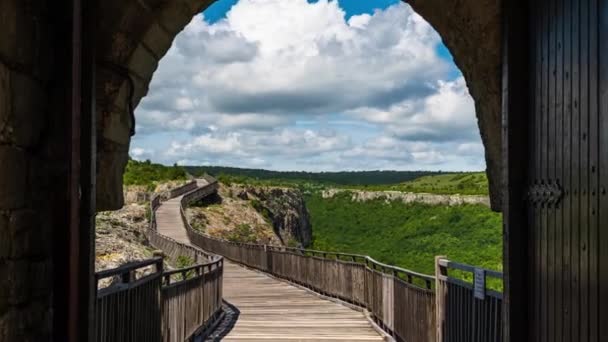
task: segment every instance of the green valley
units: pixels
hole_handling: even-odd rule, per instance
[[[416,203],[405,204],[400,201],[387,201],[380,199],[359,202],[353,201],[348,193],[340,193],[331,198],[324,198],[318,194],[307,195],[306,203],[310,214],[313,231],[313,248],[317,249],[366,254],[382,262],[395,265],[428,274],[434,274],[434,256],[445,255],[451,259],[460,262],[496,270],[502,270],[502,216],[481,205],[472,205],[442,206]]]

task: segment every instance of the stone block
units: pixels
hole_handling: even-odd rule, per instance
[[[0,341],[5,341],[1,338],[2,336],[2,324],[3,318],[9,309],[9,294],[8,279],[4,276],[0,278]],[[7,267],[6,260],[0,258],[0,272],[5,275],[7,271]]]
[[[29,269],[30,292],[30,296],[34,298],[44,298],[51,295],[52,290],[50,285],[52,278],[52,272],[51,260],[47,260],[32,262]]]
[[[161,10],[159,16],[159,23],[171,34],[175,36],[192,20],[193,14],[190,9],[185,3],[178,1],[173,1]]]
[[[31,74],[43,79],[48,79],[50,74],[50,67],[52,64],[52,42],[50,25],[48,21],[47,4],[42,1],[6,0],[0,2],[0,23],[2,23],[2,34],[0,34],[0,55],[7,59],[12,63],[29,67]]]
[[[0,318],[0,341],[14,341],[27,342],[49,341],[51,329],[50,320],[50,311],[48,301],[44,300],[39,300],[17,307],[10,307],[8,312]]]
[[[142,79],[151,79],[154,72],[158,66],[158,62],[155,57],[143,44],[139,44],[135,49],[129,60],[127,67],[127,69],[133,72],[137,75]]]
[[[22,207],[25,201],[27,190],[27,159],[24,151],[20,149],[9,146],[0,146],[0,163],[3,165],[0,169],[0,189],[3,189],[0,193],[0,209],[12,209]]]
[[[130,137],[131,118],[127,108],[122,109],[112,108],[114,110],[104,111],[98,114],[104,116],[103,125],[103,138],[122,145],[129,145]],[[101,150],[100,153],[104,153]]]
[[[48,229],[47,223],[41,221],[38,213],[32,210],[20,210],[12,213],[10,219],[10,228],[12,244],[11,253],[11,258],[16,259],[31,257],[48,256],[52,241]]]
[[[8,302],[9,306],[23,305],[34,300],[43,300],[49,297],[52,291],[52,276],[51,259],[43,259],[39,261],[21,260],[10,260],[6,261],[6,274],[4,278],[8,295]]]
[[[157,22],[153,22],[146,33],[142,39],[142,43],[152,51],[155,55],[159,59],[163,57],[172,45],[173,39],[174,37],[169,35]]]
[[[97,158],[98,171],[97,178],[97,190],[96,197],[97,211],[114,210],[120,209],[124,203],[124,199],[122,189],[122,176],[128,160],[128,145],[120,145],[108,140],[104,139],[99,146],[103,149],[99,151]]]
[[[11,252],[11,248],[12,240],[9,227],[9,223],[8,217],[5,212],[0,212],[0,261],[9,257]]]
[[[29,272],[30,272],[29,262],[25,260],[6,260],[7,268],[7,272],[4,276],[7,281],[7,283],[9,298],[8,296],[9,305],[13,306],[17,305],[21,305],[27,302],[30,296]]]
[[[10,71],[7,66],[0,62],[0,142],[8,143],[11,139],[12,133],[12,127],[9,126],[9,118],[13,115],[11,110],[12,106],[10,82]]]
[[[12,236],[22,234],[28,231],[37,229],[39,222],[39,217],[35,211],[25,209],[27,210],[18,210],[11,212],[9,220],[10,229]]]
[[[7,123],[13,128],[13,138],[16,144],[20,146],[29,147],[36,145],[39,141],[42,130],[45,125],[48,115],[44,105],[47,103],[47,95],[38,82],[23,74],[13,72],[11,75],[12,105],[12,115]]]
[[[210,6],[211,4],[215,2],[215,0],[182,0],[190,9],[193,14],[194,15],[200,13]]]

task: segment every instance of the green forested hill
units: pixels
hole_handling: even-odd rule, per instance
[[[439,206],[420,204],[405,204],[399,201],[387,202],[383,200],[374,200],[362,202],[351,201],[350,194],[342,193],[332,198],[323,198],[318,194],[309,195],[306,202],[311,218],[313,233],[313,247],[317,249],[367,254],[380,261],[428,274],[434,274],[434,256],[445,255],[456,261],[501,271],[502,265],[502,220],[500,215],[481,205]]]
[[[216,176],[223,175],[232,176],[235,180],[239,178],[259,181],[264,180],[268,180],[287,183],[310,182],[322,183],[330,185],[372,185],[395,184],[412,180],[424,176],[445,174],[443,172],[427,171],[354,171],[332,172],[315,172],[293,171],[274,171],[259,169],[250,169],[215,166],[185,166],[186,171],[194,175],[200,175],[206,173]]]
[[[263,185],[295,187],[315,189],[332,187],[378,191],[388,190],[445,194],[488,195],[488,182],[484,172],[464,172],[404,171],[355,171],[333,172],[288,172],[213,166],[185,166],[186,171],[194,175],[200,175],[207,173],[215,176],[224,182],[233,183],[245,183],[253,185]]]

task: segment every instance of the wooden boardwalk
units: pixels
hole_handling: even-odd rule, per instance
[[[181,218],[180,211],[180,203],[183,196],[179,196],[161,203],[156,212],[157,231],[161,234],[170,237],[179,242],[190,245],[191,244]]]
[[[224,263],[224,299],[234,306],[240,313],[234,328],[221,340],[226,341],[382,341],[383,339],[376,331],[362,313],[337,303],[323,299],[312,293],[266,275],[262,273],[250,270],[233,263],[228,262]],[[163,202],[156,212],[157,226],[158,232],[183,243],[190,244],[179,213],[181,196]]]
[[[270,277],[262,273],[249,270],[232,263],[226,263],[224,267],[224,298],[240,311],[239,317],[234,327],[222,341],[382,341],[383,339],[372,327],[370,323],[361,312],[356,311],[342,305],[321,298],[307,291]]]

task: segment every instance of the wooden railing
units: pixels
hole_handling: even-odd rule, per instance
[[[168,195],[169,198],[174,198],[178,196],[182,195],[197,189],[197,182],[194,180],[189,182],[182,186],[169,190]]]
[[[112,285],[105,288],[98,289],[96,298],[95,319],[96,342],[134,341],[161,341],[161,311],[162,303],[160,292],[163,268],[163,258],[156,258],[150,260],[128,264],[115,269],[97,272],[95,276],[97,288],[99,288],[99,282],[104,279],[111,278],[116,282]],[[155,267],[154,272],[136,280],[136,271],[148,267]]]
[[[184,196],[182,200],[182,214],[191,242],[202,249],[225,257],[236,262],[310,289],[323,295],[343,301],[368,310],[374,320],[387,332],[400,341],[435,341],[435,326],[434,277],[381,263],[368,256],[351,254],[319,251],[285,247],[238,243],[209,237],[193,229],[187,222],[184,208],[190,203],[217,191],[217,181],[211,180],[209,184]]]
[[[437,324],[438,341],[445,341],[498,342],[502,341],[502,293],[488,288],[487,278],[502,279],[502,273],[453,262],[438,256],[436,260]],[[449,276],[449,269],[456,270],[457,275]],[[463,281],[463,275],[467,275],[473,282]]]
[[[502,341],[502,293],[486,288],[485,277],[502,279],[502,273],[485,270],[437,258],[438,272],[435,277],[381,263],[368,256],[362,255],[232,242],[207,236],[192,228],[186,219],[185,208],[190,203],[218,191],[218,182],[212,178],[206,178],[209,184],[189,193],[182,198],[180,210],[191,242],[202,249],[225,257],[233,261],[303,286],[323,295],[344,301],[367,310],[378,325],[398,341],[428,342],[477,341]],[[478,281],[478,287],[483,283],[483,299],[475,298],[475,286],[457,278],[448,276],[447,268],[453,268],[465,272],[483,274],[484,282]]]
[[[374,321],[397,341],[427,342],[476,341],[502,341],[502,294],[486,287],[486,277],[502,279],[501,273],[452,262],[438,256],[436,262],[436,277],[429,276],[379,262],[368,256],[362,255],[232,242],[209,237],[193,229],[186,218],[185,207],[190,203],[215,193],[219,187],[217,181],[208,177],[209,184],[186,193],[181,200],[180,213],[191,243],[203,250],[187,246],[155,232],[155,212],[161,201],[160,196],[151,199],[151,223],[148,233],[151,243],[172,259],[185,254],[198,261],[209,260],[204,264],[162,273],[162,262],[157,259],[97,273],[98,280],[110,277],[118,278],[120,283],[99,291],[97,301],[98,341],[182,341],[196,335],[216,321],[221,314],[223,260],[219,255],[238,263],[286,280],[328,297],[337,299],[366,310]],[[134,270],[152,265],[156,267],[155,273],[134,280]],[[462,280],[462,272],[473,273],[473,284]],[[131,319],[133,314],[143,315],[142,319]],[[448,275],[448,269],[458,270],[454,275]]]
[[[97,294],[96,317],[96,341],[153,341],[180,342],[200,335],[219,321],[222,311],[223,258],[184,244],[156,232],[156,209],[160,206],[163,196],[152,196],[150,203],[150,227],[145,231],[151,245],[162,250],[164,254],[174,262],[181,256],[187,257],[197,264],[193,266],[170,271],[163,272],[163,258],[158,258],[130,264],[114,269],[96,273]],[[192,182],[169,192],[174,196],[179,196],[196,188],[196,182]],[[135,279],[136,270],[152,266],[156,267],[154,272],[139,279]],[[99,281],[108,278],[116,279],[109,287],[100,288]]]
[[[221,315],[222,295],[223,259],[220,258],[212,262],[193,266],[177,270],[165,272],[163,276],[163,284],[161,292],[162,304],[162,335],[165,341],[183,341],[193,336],[198,336],[206,329],[210,329],[210,325],[218,321]]]

